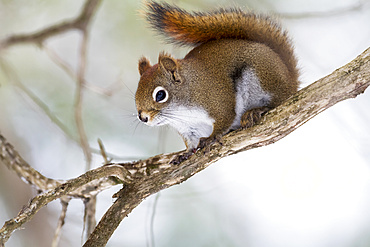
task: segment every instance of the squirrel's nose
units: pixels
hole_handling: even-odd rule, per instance
[[[139,110],[138,115],[139,120],[145,123],[148,122],[148,117],[146,116],[143,117],[142,115],[142,111],[140,111]]]

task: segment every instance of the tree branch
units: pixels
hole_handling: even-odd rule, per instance
[[[18,229],[43,207],[50,202],[63,196],[84,195],[94,192],[98,193],[97,189],[88,187],[93,180],[104,183],[103,178],[116,177],[119,181],[111,182],[116,184],[120,182],[124,183],[123,188],[115,194],[116,200],[103,217],[87,241],[84,246],[104,246],[120,223],[127,215],[147,197],[159,191],[180,183],[186,180],[215,162],[224,157],[244,151],[276,142],[287,135],[324,110],[343,100],[355,97],[359,94],[363,93],[370,84],[370,48],[369,48],[351,62],[346,65],[298,92],[284,103],[266,114],[258,125],[245,130],[238,130],[225,135],[220,141],[198,151],[187,160],[178,165],[170,165],[170,161],[185,151],[155,156],[145,160],[131,163],[111,164],[89,171],[77,178],[57,183],[54,188],[50,189],[44,193],[33,198],[28,205],[21,210],[17,217],[6,222],[0,230],[0,246],[8,240],[14,230]],[[26,173],[22,170],[30,170],[26,162],[20,157],[9,143],[0,134],[0,160],[9,166],[16,166],[22,171],[18,173],[22,178]],[[32,176],[37,177],[42,175],[36,172],[31,172]],[[48,181],[46,177],[40,181]],[[27,179],[32,184],[32,179]]]
[[[91,170],[92,155],[88,140],[84,126],[82,117],[83,95],[83,88],[85,80],[85,76],[87,56],[88,31],[87,28],[82,30],[82,38],[80,46],[80,58],[77,75],[77,83],[75,92],[74,111],[75,122],[76,124],[79,137],[80,144],[82,148],[85,157],[86,163],[86,170]]]
[[[31,220],[34,215],[44,206],[53,201],[66,195],[71,196],[76,193],[77,194],[89,194],[92,189],[88,187],[86,187],[90,182],[104,178],[113,177],[117,178],[121,183],[123,182],[130,183],[130,174],[122,166],[118,166],[114,164],[109,165],[105,166],[92,170],[88,171],[82,175],[76,178],[67,181],[59,185],[54,189],[49,190],[46,192],[33,198],[28,205],[23,208],[16,217],[6,222],[0,230],[0,246],[6,242],[14,231],[19,228],[25,223]],[[97,193],[94,189],[93,192]],[[80,191],[85,190],[87,191]]]
[[[57,247],[58,246],[62,231],[62,228],[65,222],[66,214],[66,213],[70,199],[71,198],[61,198],[61,202],[62,208],[60,216],[58,220],[57,228],[56,228],[55,232],[51,246],[53,247]]]
[[[156,156],[143,161],[132,163],[120,164],[132,174],[133,182],[124,186],[116,195],[117,199],[105,214],[83,247],[100,246],[105,246],[113,233],[123,219],[138,205],[147,197],[159,191],[180,183],[186,180],[215,162],[224,157],[254,148],[271,144],[281,139],[326,109],[343,100],[353,98],[362,93],[370,84],[370,47],[353,61],[300,91],[281,105],[267,113],[258,125],[245,130],[237,130],[223,137],[219,143],[215,143],[205,149],[199,150],[187,160],[178,165],[169,165],[170,161],[182,152]],[[209,147],[210,151],[204,151]]]
[[[76,18],[59,23],[46,28],[40,31],[36,32],[32,34],[22,34],[14,35],[9,37],[4,40],[0,41],[0,49],[4,49],[14,45],[22,44],[27,43],[34,43],[40,45],[47,39],[56,35],[58,35],[71,30],[72,29],[78,29],[84,31],[87,27],[97,7],[98,7],[102,0],[87,0],[80,14]]]
[[[7,142],[5,138],[0,134],[0,161],[6,165],[9,170],[13,171],[21,178],[26,182],[33,186],[35,186],[37,190],[41,191],[45,191],[54,188],[64,182],[61,180],[54,180],[46,177],[31,167],[18,153],[11,144]]]

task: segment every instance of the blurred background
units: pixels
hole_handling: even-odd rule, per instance
[[[342,102],[322,113],[288,136],[275,144],[245,152],[221,160],[187,181],[148,198],[129,215],[115,232],[107,246],[219,246],[286,247],[365,247],[370,245],[370,89],[356,98]],[[86,80],[89,86],[83,93],[83,119],[90,146],[98,150],[97,137],[102,140],[107,151],[113,155],[116,162],[143,159],[159,153],[177,151],[185,148],[181,139],[173,130],[166,128],[150,128],[137,122],[134,95],[138,80],[137,61],[144,54],[155,64],[159,51],[166,50],[181,59],[190,49],[165,44],[150,30],[137,12],[144,4],[135,0],[104,0],[99,8],[92,23],[88,46]],[[45,50],[31,44],[14,46],[0,52],[0,131],[7,139],[32,166],[46,176],[58,179],[70,179],[84,173],[85,162],[82,150],[77,141],[77,132],[74,117],[74,102],[76,82],[49,57],[54,53],[76,72],[78,65],[81,34],[75,30],[46,40]],[[189,10],[207,10],[217,7],[239,7],[280,16],[281,21],[292,37],[301,70],[302,88],[352,60],[370,45],[370,0],[246,0],[223,1],[207,0],[181,0],[172,2]],[[78,0],[48,1],[44,0],[0,0],[0,40],[13,34],[30,33],[78,15],[85,1]],[[22,229],[13,234],[6,246],[50,246],[61,208],[58,200],[44,208]],[[0,169],[0,224],[15,216],[36,192],[1,164]],[[60,246],[82,246],[83,203],[79,200],[72,200],[69,207]],[[98,195],[97,214],[98,220],[112,203],[111,195],[121,187],[117,186]],[[101,166],[102,158],[97,154],[93,155],[93,167]]]

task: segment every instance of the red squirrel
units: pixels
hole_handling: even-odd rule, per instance
[[[239,9],[221,9],[210,12],[195,12],[191,13],[172,5],[150,1],[146,5],[145,17],[153,29],[166,37],[168,41],[180,45],[186,45],[195,47],[182,59],[176,59],[167,53],[160,53],[157,64],[151,65],[148,59],[144,57],[140,59],[138,64],[140,79],[135,97],[139,120],[150,126],[169,125],[176,129],[183,138],[188,151],[192,151],[205,141],[214,139],[232,130],[250,127],[258,121],[263,113],[280,104],[297,91],[299,85],[297,63],[291,42],[287,34],[276,21],[267,16],[246,12]]]

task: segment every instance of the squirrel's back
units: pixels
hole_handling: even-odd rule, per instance
[[[290,73],[291,77],[297,80],[298,76],[297,61],[294,55],[292,44],[286,32],[282,30],[279,24],[270,17],[251,13],[246,13],[239,9],[221,9],[211,12],[196,12],[190,13],[179,8],[165,3],[157,3],[153,1],[148,1],[147,7],[146,17],[150,25],[158,32],[166,36],[170,42],[182,45],[191,45],[195,46],[212,40],[225,39],[243,39],[264,44],[271,48],[274,52],[278,54]]]

